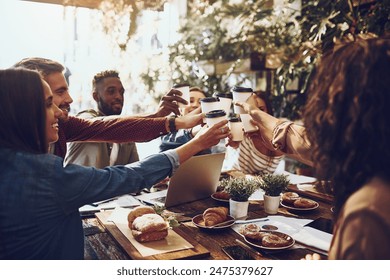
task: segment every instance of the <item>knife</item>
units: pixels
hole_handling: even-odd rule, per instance
[[[232,225],[236,222],[233,220],[228,220],[223,222],[210,226],[206,227],[209,228],[215,228],[220,227],[226,225],[232,224]]]

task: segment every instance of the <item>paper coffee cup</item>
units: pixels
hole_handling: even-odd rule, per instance
[[[235,86],[232,90],[233,100],[236,101],[246,102],[248,98],[252,95],[253,91],[252,88],[248,88]],[[244,114],[246,113],[243,108],[242,108],[238,106],[234,105],[234,113],[239,114]]]
[[[226,114],[224,110],[214,110],[209,112],[205,114],[205,117],[207,126],[210,127],[217,123],[221,122],[221,121],[226,119]]]
[[[208,97],[200,99],[202,113],[206,114],[211,111],[218,110],[222,110],[220,100],[219,102],[219,98],[215,97]],[[204,118],[203,120],[204,124],[206,122],[206,118]]]
[[[214,96],[219,98],[219,100],[221,109],[223,109],[226,113],[228,117],[230,115],[232,100],[233,102],[233,97],[231,93],[214,93],[213,97]]]
[[[257,131],[258,129],[258,127],[252,124],[251,119],[252,121],[252,117],[248,114],[240,114],[240,117],[242,121],[243,127],[245,132],[250,132]]]
[[[188,84],[175,84],[173,87],[174,89],[179,91],[183,93],[182,94],[181,98],[185,99],[188,102],[187,105],[180,102],[178,102],[178,104],[179,108],[183,108],[189,105],[190,103],[190,92],[189,90],[190,88]]]
[[[242,141],[244,136],[243,127],[242,120],[236,117],[235,117],[229,119],[229,124],[230,132],[232,136],[232,140],[235,141]]]

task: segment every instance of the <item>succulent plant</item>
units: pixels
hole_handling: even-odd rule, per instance
[[[239,201],[247,201],[252,194],[260,187],[260,181],[256,178],[251,179],[243,177],[242,177],[237,178],[223,179],[227,181],[222,184],[226,185],[224,189],[230,196],[232,200]]]
[[[286,175],[280,174],[266,174],[262,176],[261,175],[259,182],[260,180],[260,188],[264,191],[266,195],[271,196],[279,196],[283,191],[287,190],[287,186],[288,186],[290,182]]]

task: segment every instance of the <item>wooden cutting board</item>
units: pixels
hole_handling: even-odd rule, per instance
[[[210,252],[204,247],[198,243],[192,238],[185,233],[179,226],[173,229],[174,231],[193,245],[193,248],[159,254],[145,257],[141,255],[128,239],[119,229],[113,222],[107,220],[110,215],[111,215],[111,211],[103,211],[95,214],[98,220],[107,231],[121,247],[128,255],[131,259],[142,260],[165,260],[188,259],[202,259],[210,256]]]

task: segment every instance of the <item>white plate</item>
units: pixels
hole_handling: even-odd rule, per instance
[[[200,228],[212,230],[217,230],[231,227],[235,222],[235,220],[232,216],[228,215],[226,221],[230,221],[230,223],[224,224],[220,226],[212,227],[204,225],[203,214],[199,214],[199,215],[194,216],[192,220],[193,224]]]
[[[319,207],[319,203],[315,201],[311,200],[311,201],[315,202],[315,206],[308,208],[301,208],[287,205],[283,203],[283,201],[280,202],[281,206],[282,206],[288,209],[296,211],[310,211],[315,209]]]
[[[281,232],[275,231],[259,231],[262,232],[268,232],[276,235],[283,238],[288,241],[289,241],[289,244],[285,246],[281,247],[271,247],[262,245],[261,241],[248,238],[244,236],[244,240],[249,244],[256,247],[261,249],[274,250],[279,250],[286,249],[291,247],[295,244],[295,240],[290,236]]]

